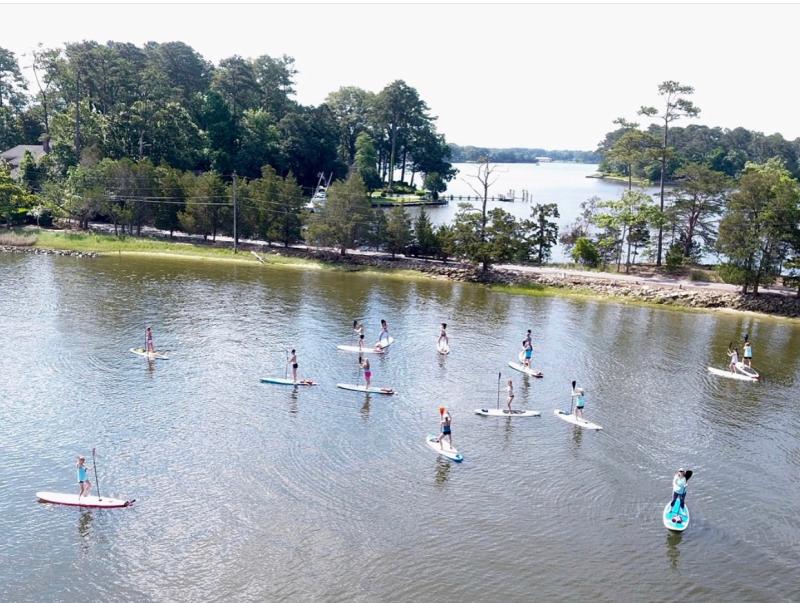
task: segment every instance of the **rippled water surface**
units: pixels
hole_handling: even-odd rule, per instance
[[[511,296],[468,285],[333,272],[158,259],[87,259],[0,255],[0,485],[0,601],[443,600],[615,600],[797,601],[800,597],[800,432],[795,384],[800,354],[800,327],[793,323],[749,316],[681,313],[570,299]],[[36,503],[36,490],[75,491],[73,457],[96,446],[102,493],[138,499],[131,509],[86,511]],[[334,384],[357,380],[356,357],[334,348],[354,340],[349,324],[363,316],[373,338],[383,317],[397,340],[386,356],[373,359],[374,383],[398,389],[394,398],[338,390]],[[708,376],[706,365],[724,366],[726,346],[749,331],[764,381],[755,385]],[[683,535],[669,535],[660,522],[673,472],[681,465],[694,469],[687,499],[693,522]],[[482,418],[473,409],[496,405],[498,372],[515,380],[518,406],[543,411],[539,419]],[[440,402],[453,411],[454,442],[466,458],[461,465],[436,456],[424,444],[425,435],[436,430]],[[553,409],[568,406],[572,378],[587,389],[587,418],[604,425],[603,432],[583,432],[553,417]],[[303,390],[260,384],[259,377],[284,375],[286,348],[297,347],[302,374],[323,383]],[[532,328],[542,380],[528,379],[507,369],[527,328]],[[171,359],[151,365],[127,350],[142,343],[144,325],[153,325],[157,347],[168,350]],[[440,321],[448,322],[453,353],[443,358],[434,348]]]

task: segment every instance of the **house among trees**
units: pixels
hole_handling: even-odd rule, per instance
[[[18,145],[10,149],[0,153],[0,161],[5,161],[10,167],[11,176],[15,179],[18,175],[20,165],[26,152],[30,152],[34,160],[38,162],[41,157],[45,155],[45,150],[43,145]]]

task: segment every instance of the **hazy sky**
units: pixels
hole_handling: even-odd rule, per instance
[[[147,5],[11,5],[3,6],[0,45],[20,55],[31,50],[38,41],[48,47],[85,39],[134,42],[182,40],[213,62],[236,53],[245,56],[289,54],[297,60],[297,99],[304,104],[317,104],[341,85],[356,85],[376,92],[393,79],[403,79],[418,89],[438,119],[438,126],[450,142],[483,146],[593,149],[618,115],[633,119],[640,104],[658,104],[657,84],[670,78],[695,86],[694,101],[703,109],[698,123],[731,128],[741,126],[769,133],[778,132],[791,139],[800,137],[798,113],[800,85],[797,73],[799,6],[715,5],[394,5]]]

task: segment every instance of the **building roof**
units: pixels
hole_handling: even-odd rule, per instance
[[[12,168],[18,168],[26,151],[29,151],[33,156],[33,158],[37,160],[45,154],[43,145],[18,145],[10,149],[0,153],[0,159],[7,161]]]

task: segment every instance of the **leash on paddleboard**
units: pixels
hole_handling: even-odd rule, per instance
[[[96,449],[93,447],[92,451],[93,469],[94,467],[95,480],[97,487],[97,495],[99,500],[102,500],[100,489],[99,477],[96,466]]]

